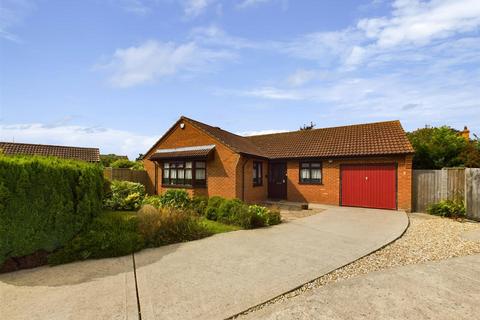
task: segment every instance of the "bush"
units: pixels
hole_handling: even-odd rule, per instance
[[[160,208],[162,205],[161,198],[162,197],[157,195],[154,195],[150,196],[146,196],[143,200],[142,204],[145,205],[150,205],[156,208]]]
[[[218,207],[217,214],[217,220],[224,223],[233,224],[237,224],[235,220],[237,220],[237,215],[242,212],[240,207],[241,207],[245,205],[241,200],[237,199],[230,199],[222,201]]]
[[[251,228],[255,228],[267,226],[268,224],[268,218],[269,210],[265,207],[260,206],[256,205],[252,205],[248,207],[248,210],[251,216]]]
[[[160,197],[161,205],[165,207],[170,207],[180,209],[188,208],[190,205],[190,197],[187,191],[182,189],[170,189],[163,193]]]
[[[269,208],[268,213],[267,225],[271,226],[272,225],[276,225],[281,223],[281,214],[278,208]]]
[[[208,197],[204,196],[194,196],[191,200],[190,205],[191,209],[197,213],[198,214],[203,216],[204,215],[208,204]]]
[[[64,244],[76,234],[96,216],[100,215],[102,204],[103,182],[103,173],[99,166],[79,161],[68,160],[50,157],[28,156],[0,156],[0,265],[6,258],[29,255],[39,250],[51,251]]]
[[[223,198],[218,196],[214,196],[214,197],[209,198],[208,202],[207,207],[205,210],[205,215],[207,219],[216,221],[217,220],[219,208],[224,201],[226,201],[227,200]]]
[[[144,167],[143,162],[139,161],[131,161],[127,159],[119,159],[113,162],[109,165],[113,168],[128,168],[134,170],[144,170]]]
[[[92,221],[85,230],[76,236],[62,248],[49,256],[49,263],[55,265],[80,260],[122,256],[140,250],[143,246],[143,238],[137,231],[138,218],[133,214],[129,214],[124,212],[109,212],[103,214]]]
[[[458,218],[462,218],[466,216],[466,212],[465,207],[463,201],[443,200],[438,203],[431,205],[427,208],[427,212],[434,215],[445,217]]]
[[[120,181],[114,180],[111,184],[111,194],[104,199],[104,208],[112,210],[137,210],[141,205],[143,201],[145,194],[145,188],[142,184],[126,181]]]
[[[145,240],[146,247],[155,247],[174,243],[194,240],[206,237],[212,234],[194,213],[184,210],[178,210],[170,207],[166,207],[158,209],[147,205],[142,208],[138,213],[139,223],[138,227],[140,233]]]

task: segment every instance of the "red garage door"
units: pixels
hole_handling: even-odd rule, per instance
[[[396,168],[395,164],[390,164],[382,165],[341,165],[341,205],[346,206],[351,206],[388,209],[396,209]]]

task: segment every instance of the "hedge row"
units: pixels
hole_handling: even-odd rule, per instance
[[[102,211],[102,202],[103,177],[101,167],[78,161],[42,157],[0,156],[0,264],[10,257],[17,257],[31,254],[41,249],[51,251],[67,242],[95,217]]]

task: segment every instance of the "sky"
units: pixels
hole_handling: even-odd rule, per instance
[[[397,0],[393,1],[371,0],[228,0],[1,0],[0,5],[0,141],[5,141],[99,147],[102,153],[127,154],[131,159],[145,151],[182,115],[240,134],[256,134],[297,129],[313,121],[318,128],[398,119],[407,131],[426,126],[448,125],[458,129],[468,126],[472,132],[480,135],[480,0]]]

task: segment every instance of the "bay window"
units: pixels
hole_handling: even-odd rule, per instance
[[[203,161],[170,161],[163,163],[162,181],[162,185],[167,186],[183,186],[187,187],[198,186],[206,186],[206,163]]]

